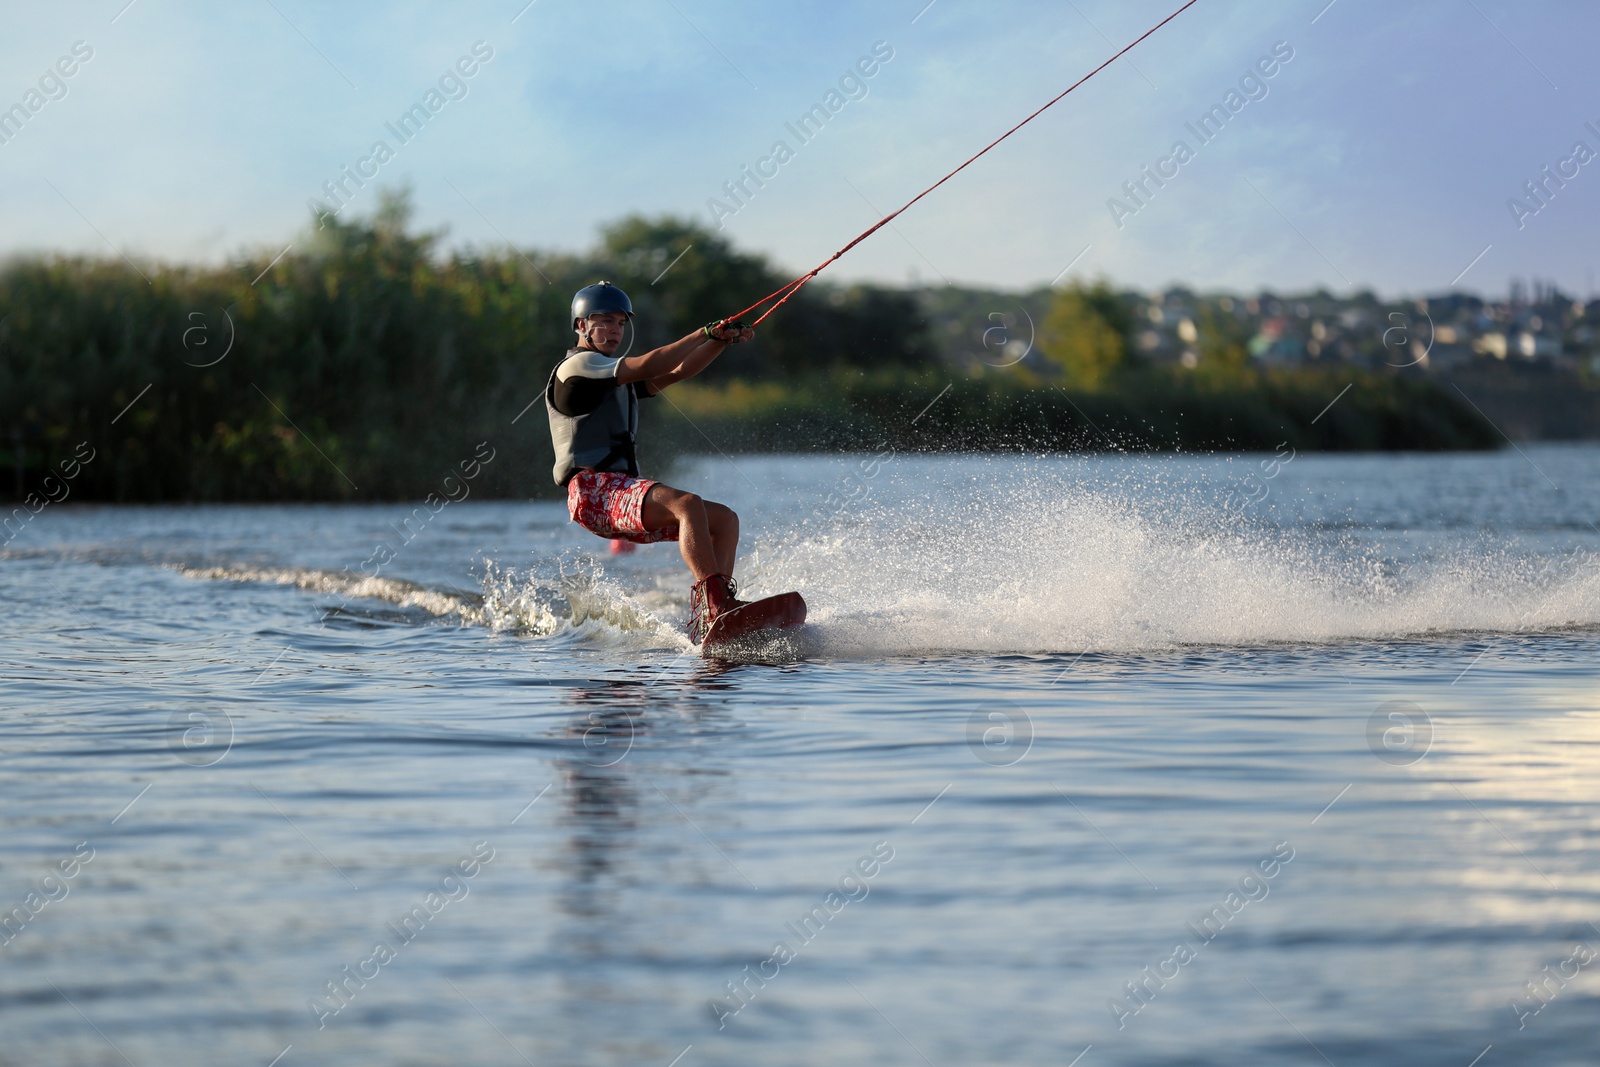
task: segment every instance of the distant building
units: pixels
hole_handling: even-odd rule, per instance
[[[1523,331],[1516,336],[1516,353],[1526,359],[1554,359],[1561,354],[1561,345],[1558,339],[1545,334]]]
[[[1491,331],[1481,335],[1473,346],[1476,351],[1482,354],[1491,356],[1500,360],[1506,360],[1508,352],[1508,345],[1506,335],[1498,331]]]
[[[1307,348],[1299,336],[1289,331],[1289,321],[1281,316],[1266,319],[1261,323],[1258,333],[1252,338],[1247,347],[1252,357],[1267,363],[1288,363],[1302,361]]]

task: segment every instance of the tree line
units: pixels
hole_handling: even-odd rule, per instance
[[[388,192],[370,218],[326,218],[276,261],[264,255],[210,267],[128,264],[119,259],[41,256],[13,259],[0,269],[0,482],[14,479],[20,496],[87,444],[96,454],[73,481],[74,498],[127,501],[420,499],[485,442],[496,451],[473,490],[484,497],[553,494],[541,392],[553,364],[572,342],[568,307],[574,290],[604,276],[630,292],[638,315],[631,349],[641,352],[748,305],[790,277],[693,221],[628,217],[602,229],[597,246],[582,254],[444,247],[442,233],[416,232],[406,196]],[[914,294],[888,288],[813,282],[771,319],[756,342],[720,361],[704,376],[700,403],[751,382],[816,410],[849,405],[850,388],[833,389],[826,382],[879,382],[862,414],[881,408],[895,389],[910,399],[962,370],[946,359]],[[1036,394],[1029,403],[1069,413],[1041,384],[1081,394],[1114,393],[1126,375],[1144,373],[1127,359],[1127,327],[1114,295],[1102,289],[1065,289],[1041,337],[1055,361],[1047,383],[1036,369],[1011,368],[995,381]],[[799,436],[796,447],[852,447],[855,431]],[[944,439],[983,448],[983,435],[959,432]],[[651,413],[658,424],[685,417],[668,407]],[[968,407],[987,385],[962,382]],[[684,448],[698,447],[690,436],[665,434]]]

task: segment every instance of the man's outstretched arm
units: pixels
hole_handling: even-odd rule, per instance
[[[670,385],[701,373],[729,344],[747,341],[754,337],[754,329],[740,326],[726,326],[719,329],[708,327],[641,356],[623,358],[619,364],[617,378],[622,384],[644,380],[656,394]]]

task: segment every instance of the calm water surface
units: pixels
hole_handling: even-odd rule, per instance
[[[412,507],[50,507],[1,550],[4,845],[0,845],[0,1062],[19,1064],[678,1064],[1447,1065],[1594,1064],[1600,1045],[1600,449],[1543,447],[1486,456],[1151,458],[743,458],[696,463],[678,480],[741,510],[746,591],[803,590],[813,609],[804,638],[766,663],[706,664],[680,637],[688,586],[671,545],[611,558],[554,503],[453,503],[436,514]]]

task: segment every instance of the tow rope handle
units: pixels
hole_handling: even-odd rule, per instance
[[[750,326],[758,326],[821,271],[967,167],[1018,130],[1173,20],[1199,0],[1190,0],[1035,111],[1030,114],[960,165],[896,210],[887,215],[857,236],[814,269],[790,282],[726,319],[722,323],[741,319],[777,298]]]
[[[732,329],[736,331],[741,331],[748,327],[742,322],[734,318],[717,320],[702,327],[702,331],[705,337],[710,340],[719,340],[712,335],[714,331],[719,332],[725,329]],[[736,340],[731,342],[723,342],[727,344],[740,343]]]

